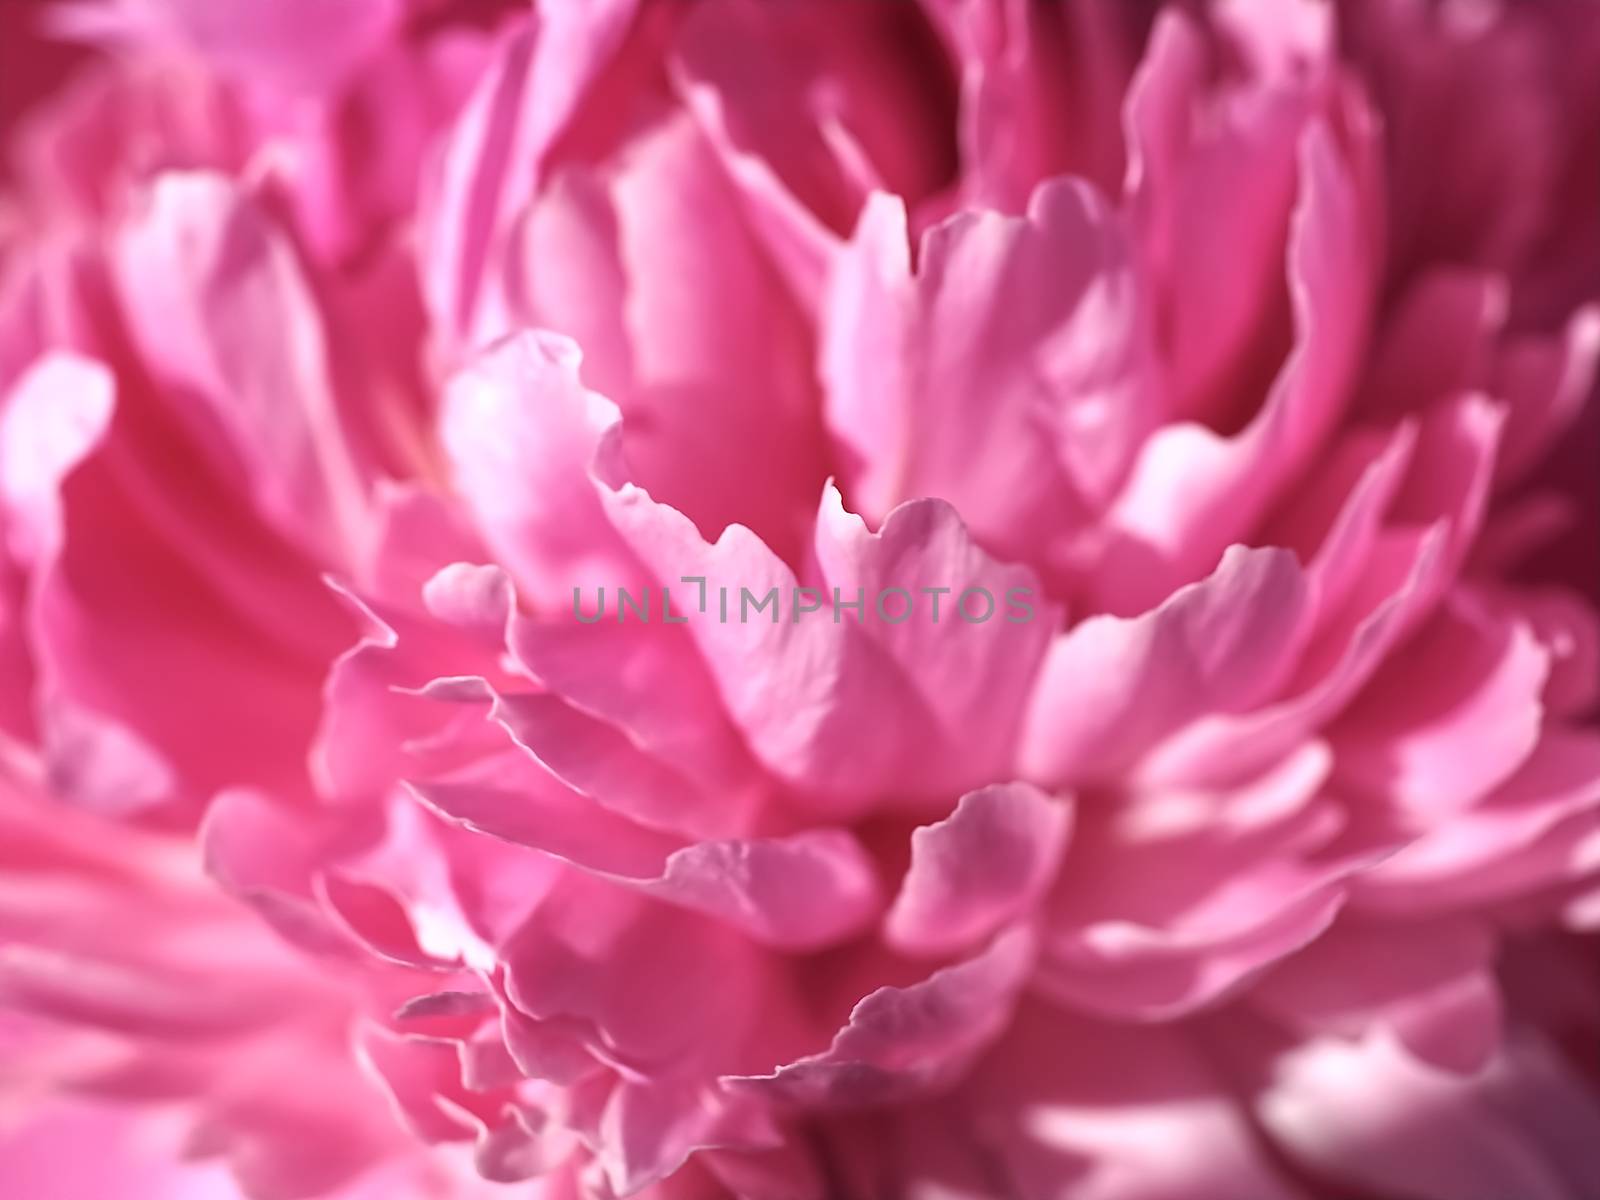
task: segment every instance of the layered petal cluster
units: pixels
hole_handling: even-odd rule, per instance
[[[1600,1183],[1600,176],[1600,16],[1591,0],[891,1],[846,4],[641,0],[30,0],[13,21],[59,65],[0,103],[0,1013],[0,1194],[30,1196],[683,1200],[1593,1200]]]

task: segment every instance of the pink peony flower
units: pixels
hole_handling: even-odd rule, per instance
[[[1600,28],[1591,1],[1317,0],[785,3],[76,0],[29,7],[29,38],[69,48],[72,73],[0,95],[0,746],[0,1194],[34,1196],[843,1200],[1590,1200],[1600,1193],[1600,560],[1600,177]]]

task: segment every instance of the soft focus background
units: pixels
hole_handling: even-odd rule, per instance
[[[1597,1200],[1600,1177],[1600,2],[1553,0],[0,0],[0,1199],[105,1200]],[[689,578],[755,593],[977,587],[1034,598],[1030,622],[877,619],[621,621],[615,601]],[[605,622],[572,619],[601,590],[612,599]]]

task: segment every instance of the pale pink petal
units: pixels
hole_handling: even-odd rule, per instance
[[[115,402],[115,379],[102,364],[72,354],[55,354],[40,360],[17,380],[5,401],[0,432],[0,473],[7,514],[8,551],[23,560],[38,562],[59,553],[63,533],[60,490],[63,481],[102,441],[110,428]]]

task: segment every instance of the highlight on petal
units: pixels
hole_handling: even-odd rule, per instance
[[[457,376],[450,386],[442,421],[442,437],[456,469],[458,487],[494,550],[532,601],[563,612],[575,589],[631,584],[627,554],[609,527],[589,481],[589,470],[603,432],[618,419],[608,400],[583,388],[579,381],[580,350],[570,341],[548,335],[524,334],[498,345]]]
[[[11,553],[33,561],[57,553],[62,535],[59,491],[68,475],[98,443],[109,427],[115,402],[115,379],[103,365],[77,355],[53,354],[35,363],[12,387],[0,419],[0,477],[8,518],[8,539]]]
[[[1549,1047],[1533,1041],[1508,1045],[1486,1070],[1465,1080],[1414,1064],[1384,1040],[1368,1038],[1357,1043],[1326,1038],[1287,1053],[1256,1105],[1257,1116],[1293,1157],[1349,1186],[1406,1192],[1430,1200],[1487,1200],[1507,1193],[1560,1200],[1579,1196],[1595,1179],[1593,1165],[1580,1148],[1600,1125],[1600,1109]]]

